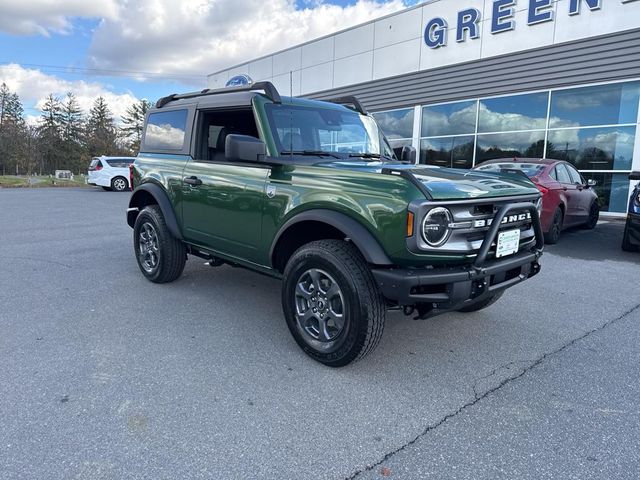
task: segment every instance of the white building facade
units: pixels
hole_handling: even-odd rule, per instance
[[[467,169],[491,157],[545,157],[564,159],[576,165],[585,178],[597,179],[602,209],[617,214],[625,211],[630,187],[627,172],[640,169],[640,0],[436,0],[209,75],[208,88],[224,87],[230,78],[247,73],[254,81],[271,80],[283,95],[331,98],[353,93],[375,116],[395,148],[414,144],[422,163]]]

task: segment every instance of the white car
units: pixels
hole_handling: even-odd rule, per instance
[[[110,191],[112,190],[120,192],[129,190],[129,166],[135,161],[135,157],[110,157],[103,156],[99,157],[94,157],[91,162],[88,170],[87,183],[91,185],[100,186],[104,189]]]

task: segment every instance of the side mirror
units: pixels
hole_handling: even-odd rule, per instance
[[[232,161],[239,161],[256,162],[266,155],[266,144],[259,139],[248,135],[230,134],[225,138],[225,159]]]
[[[587,187],[593,187],[597,185],[597,181],[593,179],[588,179],[587,182]]]
[[[401,154],[401,160],[403,161],[407,161],[413,163],[415,163],[416,157],[416,151],[415,147],[411,146],[403,146]]]
[[[640,180],[640,171],[633,171],[628,175],[629,180]]]

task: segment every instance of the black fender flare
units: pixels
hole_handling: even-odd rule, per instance
[[[392,265],[393,263],[388,257],[378,241],[362,224],[345,214],[331,210],[325,209],[310,209],[295,215],[282,225],[275,236],[270,249],[270,258],[273,263],[275,251],[279,241],[283,234],[292,226],[298,223],[306,221],[314,221],[327,224],[339,230],[345,234],[361,252],[368,263],[378,265]]]
[[[172,205],[165,190],[160,186],[154,183],[144,183],[136,188],[132,194],[127,211],[127,222],[132,229],[140,210],[140,204],[135,200],[141,196],[141,192],[145,192],[153,197],[161,210],[168,228],[173,236],[178,239],[182,240],[182,234],[178,225],[177,219]]]

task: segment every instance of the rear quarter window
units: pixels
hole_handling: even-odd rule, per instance
[[[144,149],[148,151],[159,150],[174,150],[178,151],[183,149],[185,138],[188,109],[187,109],[151,113],[148,118],[144,139]]]
[[[133,159],[110,159],[105,161],[109,164],[109,166],[116,168],[127,168],[133,161]]]

